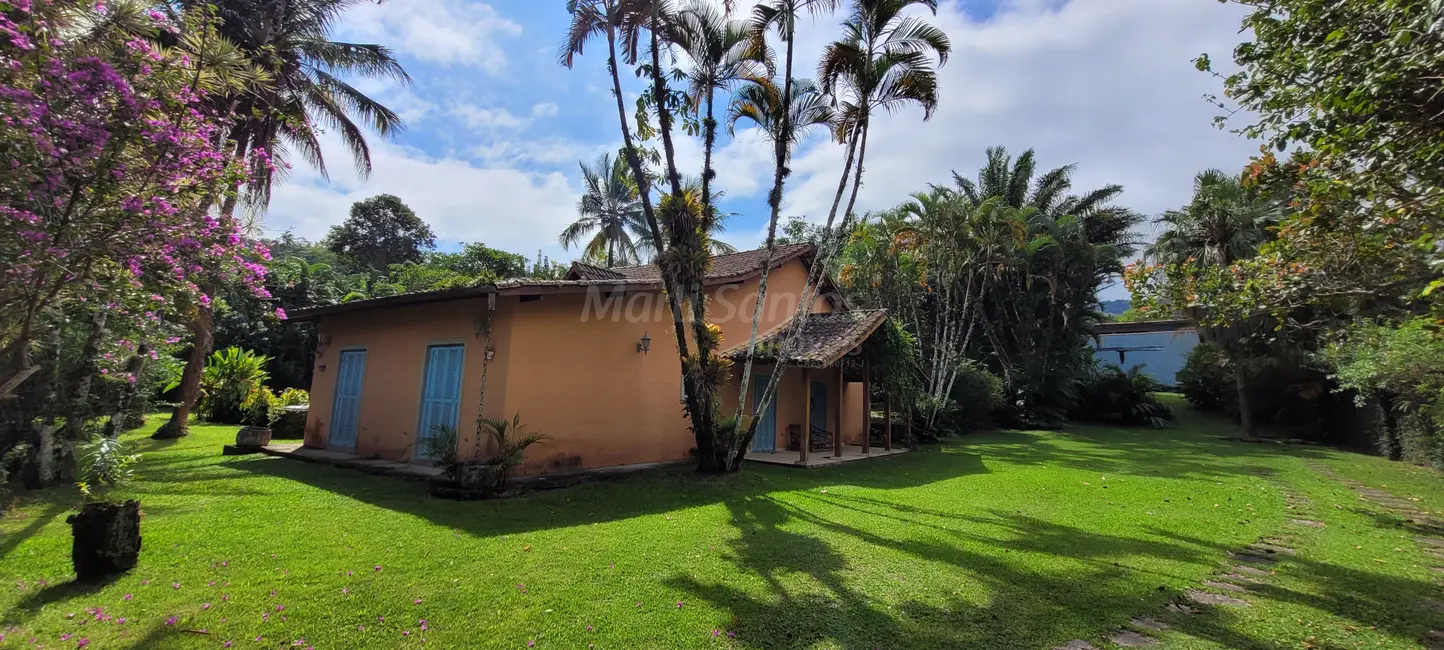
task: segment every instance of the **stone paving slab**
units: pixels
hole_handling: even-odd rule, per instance
[[[1251,605],[1248,602],[1234,597],[1225,595],[1212,593],[1199,590],[1190,590],[1185,592],[1185,596],[1194,602],[1204,605],[1223,606],[1233,606],[1242,607]]]
[[[1142,647],[1155,645],[1159,643],[1158,639],[1129,630],[1123,630],[1114,634],[1109,637],[1109,641],[1116,645],[1124,647]]]

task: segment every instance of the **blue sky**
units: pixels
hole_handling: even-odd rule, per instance
[[[1191,59],[1204,51],[1223,61],[1238,42],[1239,7],[1205,0],[978,0],[942,3],[933,21],[950,34],[955,52],[940,72],[941,102],[933,119],[924,123],[920,110],[902,111],[874,124],[860,209],[888,208],[929,184],[949,182],[952,169],[972,176],[989,145],[1004,145],[1017,152],[1034,147],[1043,168],[1076,163],[1075,184],[1081,190],[1115,182],[1126,188],[1122,203],[1151,215],[1187,201],[1194,172],[1207,167],[1240,168],[1257,145],[1211,125],[1215,110],[1201,96],[1219,91],[1216,80],[1193,70]],[[356,6],[338,29],[337,38],[392,46],[415,82],[409,87],[365,80],[360,87],[402,114],[409,128],[391,141],[373,140],[374,173],[360,179],[344,152],[326,137],[330,179],[299,165],[277,190],[263,224],[269,234],[289,230],[314,240],[345,218],[350,203],[378,193],[397,194],[428,221],[443,242],[478,241],[531,256],[539,250],[564,262],[576,256],[558,245],[556,235],[574,215],[581,182],[576,162],[618,150],[620,138],[600,41],[570,71],[557,64],[555,53],[568,21],[564,0],[390,0]],[[718,183],[726,193],[722,208],[739,214],[723,238],[740,247],[757,246],[766,224],[765,195],[771,174],[770,149],[754,132],[744,129],[730,139],[724,132],[717,151]],[[797,150],[783,212],[822,219],[842,165],[841,148],[816,136]],[[797,76],[810,77],[818,54],[835,33],[841,14],[813,20],[799,34]],[[678,146],[681,163],[700,172],[701,142],[683,137]],[[629,79],[624,92],[635,93],[639,85]],[[1103,292],[1109,298],[1124,295],[1116,288]]]

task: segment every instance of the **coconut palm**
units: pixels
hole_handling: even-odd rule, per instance
[[[336,132],[350,152],[359,171],[365,176],[371,169],[370,148],[356,117],[385,138],[403,129],[399,115],[344,81],[342,77],[374,77],[409,84],[410,78],[386,46],[330,41],[330,30],[345,11],[363,0],[182,0],[183,9],[213,9],[222,22],[218,32],[246,53],[272,83],[258,92],[215,96],[219,108],[239,118],[228,134],[228,146],[249,160],[250,172],[245,193],[256,205],[268,204],[276,174],[283,173],[292,152],[327,175],[318,135],[326,129]],[[197,304],[190,328],[194,334],[193,348],[182,376],[180,401],[168,422],[154,433],[158,437],[186,436],[189,414],[200,394],[201,371],[213,341],[211,304]],[[221,213],[232,216],[240,193],[231,193],[222,203]],[[257,150],[265,155],[246,155]]]
[[[951,47],[948,37],[942,30],[916,17],[901,15],[910,6],[921,5],[936,13],[936,0],[854,0],[852,12],[843,23],[843,38],[827,46],[819,62],[818,76],[826,92],[838,98],[841,105],[838,137],[847,147],[846,162],[827,221],[829,228],[834,219],[856,155],[856,177],[844,216],[852,213],[862,181],[870,120],[875,110],[894,111],[912,105],[923,107],[925,121],[930,119],[938,104],[938,87],[933,58],[938,66],[945,64]]]
[[[262,149],[275,165],[267,166],[264,160],[253,160],[254,177],[247,185],[248,194],[263,204],[268,201],[275,170],[284,170],[289,158],[295,154],[326,176],[328,172],[318,136],[324,131],[335,132],[352,155],[357,170],[364,176],[372,170],[371,155],[363,125],[386,138],[405,128],[399,115],[348,83],[344,78],[379,78],[405,85],[412,81],[389,48],[376,44],[351,43],[331,40],[330,31],[346,10],[364,0],[205,0],[185,0],[187,4],[212,5],[223,22],[220,32],[243,50],[273,79],[272,87],[265,92],[224,99],[236,106],[238,115],[251,116],[237,123],[230,138],[240,152]]]
[[[773,67],[770,51],[762,37],[745,22],[728,20],[715,4],[704,1],[695,1],[677,14],[668,40],[676,44],[691,60],[692,64],[687,74],[689,109],[695,113],[702,113],[704,151],[700,193],[704,205],[712,207],[711,181],[715,175],[712,165],[717,123],[714,116],[714,100],[717,89],[727,90],[742,80],[767,78]]]
[[[1195,178],[1193,200],[1181,209],[1166,211],[1156,222],[1164,227],[1156,242],[1147,249],[1146,254],[1164,263],[1180,263],[1192,258],[1213,265],[1225,266],[1237,260],[1252,256],[1260,246],[1271,238],[1269,227],[1280,216],[1277,204],[1260,197],[1243,187],[1240,175],[1230,175],[1214,168],[1199,173]]]
[[[591,166],[580,164],[585,191],[578,203],[579,218],[564,229],[558,239],[565,249],[585,242],[582,253],[589,259],[602,260],[609,269],[619,263],[626,264],[639,260],[639,245],[647,241],[647,226],[642,212],[639,194],[624,160],[603,153]]]

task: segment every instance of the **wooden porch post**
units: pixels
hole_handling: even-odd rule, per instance
[[[837,374],[838,398],[834,407],[835,415],[834,438],[834,457],[839,459],[842,455],[842,435],[843,415],[844,411],[843,406],[846,385],[843,364],[840,360],[838,364]]]
[[[803,411],[803,421],[800,428],[799,457],[799,464],[805,465],[808,461],[810,448],[811,394],[811,369],[805,367],[802,372],[803,388],[803,399],[805,403]]]
[[[863,454],[870,454],[870,448],[871,416],[871,403],[870,390],[871,386],[870,377],[870,367],[864,358],[863,365],[863,375],[862,406],[863,410],[862,419],[862,438],[861,445]]]
[[[891,451],[893,447],[893,438],[892,434],[893,416],[892,400],[890,392],[885,394],[885,411],[884,434],[884,447],[886,451]]]

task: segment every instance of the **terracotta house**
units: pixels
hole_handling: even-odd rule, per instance
[[[475,436],[478,408],[486,417],[519,417],[526,426],[549,437],[529,450],[520,474],[534,474],[688,459],[696,443],[682,411],[682,392],[670,312],[663,299],[657,267],[648,265],[609,269],[576,263],[563,281],[514,280],[479,286],[394,296],[299,310],[291,320],[317,322],[319,337],[304,445],[394,460],[420,460],[418,439],[442,424],[457,429],[463,455],[487,453]],[[760,424],[752,450],[762,455],[790,453],[788,459],[822,458],[868,444],[862,433],[869,415],[863,403],[866,369],[852,353],[885,321],[885,312],[851,309],[827,280],[802,333],[770,408]],[[722,328],[724,353],[740,358],[747,344],[765,250],[716,256],[706,280],[710,319]],[[777,248],[758,331],[771,342],[790,332],[815,249],[804,243]],[[752,414],[758,392],[775,366],[757,363],[747,406]],[[726,413],[735,408],[741,363],[722,393]],[[801,446],[802,431],[811,431],[814,443]]]

